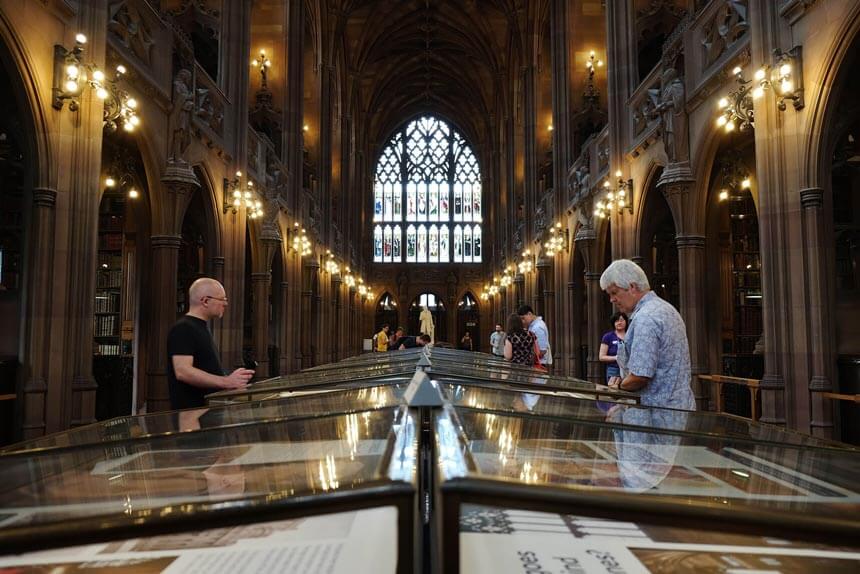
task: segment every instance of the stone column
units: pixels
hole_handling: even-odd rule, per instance
[[[50,348],[50,339],[53,296],[54,241],[57,191],[49,188],[35,188],[33,192],[33,200],[31,216],[28,260],[30,284],[29,295],[24,298],[24,316],[28,318],[21,326],[24,345],[21,360],[24,377],[19,377],[20,385],[17,395],[21,405],[22,440],[45,435],[47,422],[46,403]]]
[[[169,328],[177,320],[176,299],[178,257],[181,244],[181,235],[153,235],[150,239],[151,265],[153,282],[150,286],[150,329],[148,345],[146,378],[148,387],[139,391],[138,397],[139,407],[145,403],[148,412],[168,410],[170,406],[166,369],[167,361],[167,336]]]
[[[681,314],[684,318],[690,350],[691,368],[693,379],[693,389],[698,410],[707,408],[707,396],[695,375],[708,373],[706,341],[707,331],[705,309],[705,237],[697,235],[678,235],[676,239],[679,259],[680,295]]]
[[[585,278],[588,313],[588,340],[587,344],[589,349],[587,362],[588,366],[587,376],[589,381],[595,383],[605,383],[604,367],[599,360],[599,350],[600,342],[603,332],[602,307],[601,303],[602,297],[606,297],[600,287],[599,282],[602,272],[586,271]]]
[[[583,258],[585,270],[585,291],[587,299],[587,339],[586,344],[588,348],[587,367],[587,377],[589,381],[596,383],[604,382],[603,368],[599,360],[599,342],[602,335],[601,304],[601,297],[604,296],[600,288],[599,281],[602,271],[595,271],[594,266],[598,265],[599,257],[593,252],[596,248],[596,232],[592,225],[586,225],[578,231],[575,239],[576,249],[580,250]]]
[[[150,238],[152,281],[150,298],[151,310],[147,346],[146,386],[138,389],[138,407],[146,406],[148,413],[170,409],[166,369],[167,361],[166,339],[168,331],[177,319],[176,298],[179,252],[181,245],[182,216],[194,190],[200,185],[192,169],[184,161],[168,163],[161,181],[165,188],[162,199],[161,233],[154,233]]]
[[[328,343],[330,362],[333,362],[343,358],[345,335],[342,330],[344,323],[341,288],[342,282],[341,274],[336,274],[331,279],[331,292],[333,312],[333,321],[330,325],[329,333],[336,335],[332,338],[329,338]]]
[[[277,327],[277,344],[279,351],[279,374],[282,375],[289,373],[291,368],[291,359],[287,336],[288,330],[287,325],[291,323],[288,319],[292,319],[292,315],[289,311],[289,304],[290,300],[289,293],[290,284],[286,281],[282,281],[279,293],[281,312],[280,323]]]
[[[253,326],[252,344],[255,358],[257,362],[256,379],[267,378],[269,374],[268,340],[269,332],[269,297],[271,281],[271,272],[255,272],[251,274],[252,292],[252,307],[251,311]]]
[[[827,253],[826,246],[823,210],[823,188],[806,188],[800,191],[804,237],[804,258],[806,263],[807,315],[809,317],[811,374],[809,385],[811,408],[811,431],[813,435],[829,439],[833,438],[833,407],[831,401],[821,398],[820,392],[829,392],[834,389],[828,371],[828,366],[833,364],[834,353],[833,346],[826,343],[832,340],[832,331],[829,319],[831,307],[826,299],[827,265],[823,255]]]

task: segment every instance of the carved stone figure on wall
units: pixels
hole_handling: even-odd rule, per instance
[[[661,80],[661,86],[660,99],[652,113],[659,116],[663,133],[664,146],[670,164],[689,161],[689,149],[688,122],[685,108],[686,96],[683,79],[679,77],[676,70],[670,67],[664,70]]]
[[[192,76],[190,71],[182,68],[177,74],[174,80],[173,91],[173,109],[171,119],[172,133],[170,143],[169,161],[177,163],[184,162],[184,154],[190,143],[190,119],[194,104],[192,85]]]

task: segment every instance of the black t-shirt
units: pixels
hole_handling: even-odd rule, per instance
[[[398,350],[402,344],[405,349],[414,348],[418,346],[416,336],[406,336],[398,340]]]
[[[186,314],[170,329],[167,339],[167,374],[171,407],[175,409],[181,409],[205,406],[205,396],[217,389],[206,389],[190,385],[177,380],[175,374],[172,360],[173,356],[193,356],[193,366],[208,373],[220,376],[224,375],[214,341],[207,327],[207,323],[201,319],[187,315]]]

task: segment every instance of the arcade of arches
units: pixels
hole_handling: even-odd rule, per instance
[[[210,325],[225,368],[255,362],[258,379],[356,355],[383,322],[417,333],[422,306],[434,314],[436,344],[457,344],[468,330],[478,351],[489,352],[489,333],[521,304],[531,304],[548,323],[557,373],[600,381],[604,375],[596,351],[612,310],[597,281],[612,259],[633,258],[648,272],[655,291],[678,308],[687,324],[694,374],[729,374],[761,381],[761,420],[829,438],[857,437],[856,417],[825,393],[860,394],[860,78],[860,3],[848,0],[763,2],[750,0],[497,0],[388,2],[365,0],[106,0],[86,2],[0,0],[0,204],[0,379],[2,442],[33,437],[124,414],[167,409],[166,332],[187,307],[187,286],[201,275],[221,280],[230,298],[226,315]],[[110,89],[135,98],[136,129],[110,129],[90,66],[127,71]],[[760,97],[721,102],[739,89],[733,68],[750,80],[760,66],[778,72]],[[75,54],[89,78],[82,81],[67,59],[79,33],[88,39]],[[696,382],[693,389],[701,409],[714,402],[712,390]],[[732,113],[755,112],[746,130]],[[775,54],[791,54],[789,78]]]

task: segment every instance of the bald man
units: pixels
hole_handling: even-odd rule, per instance
[[[253,375],[253,370],[240,368],[225,376],[215,344],[207,325],[208,320],[223,317],[228,301],[224,288],[218,281],[210,278],[199,278],[189,288],[189,312],[171,328],[167,339],[168,369],[167,373],[171,406],[174,410],[204,406],[206,395],[217,390],[244,389]]]

